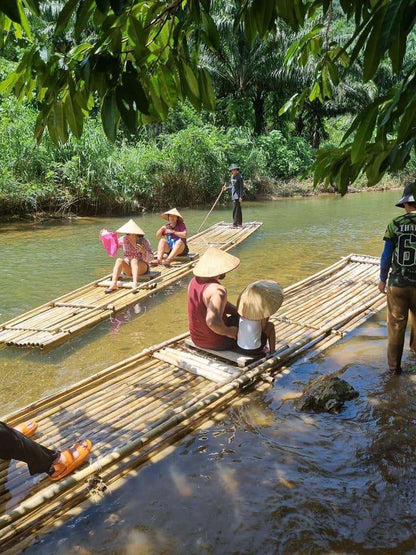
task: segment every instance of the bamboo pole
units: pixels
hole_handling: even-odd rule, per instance
[[[217,204],[223,192],[223,189],[221,188],[220,192],[211,208],[201,224],[198,229],[197,232],[198,233],[201,229],[211,213]]]

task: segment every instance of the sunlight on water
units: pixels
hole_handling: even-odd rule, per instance
[[[123,554],[202,553],[414,553],[416,548],[416,479],[414,474],[416,446],[415,420],[416,394],[415,360],[406,350],[404,357],[405,374],[394,380],[385,373],[386,325],[384,311],[324,353],[310,360],[302,358],[278,375],[273,385],[263,393],[246,392],[246,402],[224,411],[222,419],[194,431],[163,458],[139,468],[135,476],[90,509],[29,547],[28,554],[117,553]],[[309,276],[352,252],[379,256],[383,246],[382,239],[387,222],[400,213],[394,206],[398,191],[303,199],[287,199],[266,203],[244,203],[244,221],[263,221],[263,227],[231,252],[241,257],[241,266],[224,280],[232,302],[249,282],[259,279],[274,279],[286,286]],[[0,348],[1,401],[4,414],[86,377],[149,346],[187,330],[186,289],[189,279],[185,279],[48,352]],[[116,230],[127,218],[82,218],[70,223],[38,224],[9,224],[0,226],[0,322],[4,321],[111,272],[112,263],[97,238],[103,225]],[[293,403],[311,378],[336,371],[359,392],[359,397],[348,403],[339,415],[298,413]],[[156,247],[154,234],[162,222],[156,213],[135,218]],[[195,233],[208,210],[182,210],[191,235]],[[206,225],[231,218],[229,207],[214,210]]]

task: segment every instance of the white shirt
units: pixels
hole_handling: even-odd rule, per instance
[[[250,320],[240,317],[239,321],[239,325],[237,339],[237,343],[239,347],[245,349],[249,350],[256,349],[261,347],[261,338],[262,328],[261,321]]]

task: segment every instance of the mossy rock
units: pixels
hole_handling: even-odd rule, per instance
[[[346,401],[356,398],[359,394],[353,387],[344,380],[336,376],[330,375],[328,376],[321,376],[313,380],[308,384],[303,393],[296,403],[296,407],[301,411],[326,412],[338,413],[341,409]]]

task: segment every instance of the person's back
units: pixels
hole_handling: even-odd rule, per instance
[[[204,302],[204,293],[207,287],[213,284],[218,284],[218,281],[212,278],[211,280],[204,280],[194,277],[189,284],[188,293],[188,311],[189,329],[192,341],[199,347],[214,349],[221,347],[225,337],[214,332],[207,324],[207,308]],[[222,320],[226,323],[225,315],[223,313]]]
[[[244,318],[240,316],[239,321],[237,340],[237,344],[239,348],[250,351],[260,349],[262,346],[262,324],[261,320],[251,320]]]
[[[235,339],[237,334],[236,320],[237,314],[236,308],[228,302],[226,288],[218,282],[229,272],[238,267],[240,259],[215,247],[209,247],[193,269],[194,277],[191,281],[188,288],[188,314],[190,334],[193,341],[198,347],[219,350],[228,350],[236,347]]]

